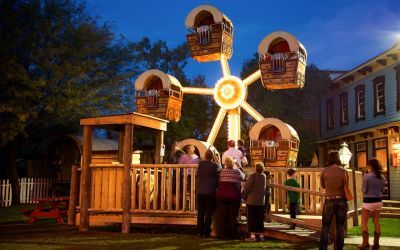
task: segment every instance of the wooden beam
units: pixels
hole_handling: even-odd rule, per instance
[[[131,211],[131,184],[132,186],[130,173],[132,162],[132,150],[133,128],[133,124],[126,124],[125,126],[123,152],[123,161],[124,165],[122,186],[122,207],[123,211],[122,218],[122,233],[130,233],[131,214],[130,209]]]
[[[383,66],[386,66],[387,64],[387,60],[385,59],[379,59],[377,60],[375,61]]]
[[[87,232],[89,228],[89,217],[88,210],[90,202],[90,187],[91,177],[90,170],[89,166],[91,162],[92,152],[92,134],[93,130],[92,126],[85,125],[83,133],[83,147],[82,176],[81,181],[82,179],[81,188],[82,188],[81,193],[80,215],[80,219],[79,232]]]
[[[118,144],[118,160],[119,162],[123,162],[123,149],[124,141],[125,129],[121,129],[119,133]]]
[[[156,139],[155,156],[155,164],[161,164],[163,161],[163,156],[160,155],[161,150],[164,145],[164,131],[156,131]]]
[[[168,121],[153,117],[137,113],[129,113],[131,114],[126,114],[106,116],[90,118],[85,118],[80,120],[80,125],[95,125],[99,126],[104,125],[120,125],[131,124],[151,128],[159,130],[166,131],[167,129],[167,125]]]
[[[397,61],[398,57],[398,55],[396,54],[388,54],[387,56],[391,58],[393,59],[391,60]]]
[[[75,225],[76,223],[76,207],[78,203],[79,197],[79,191],[80,181],[79,183],[80,177],[79,179],[78,165],[73,165],[71,171],[70,195],[69,207],[68,212],[68,225]]]

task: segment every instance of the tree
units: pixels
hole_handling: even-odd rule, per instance
[[[127,109],[120,100],[133,72],[129,67],[132,60],[132,49],[124,39],[115,37],[108,23],[99,24],[96,19],[89,16],[83,3],[78,3],[68,0],[5,0],[0,2],[0,129],[0,147],[9,151],[11,156],[16,156],[23,145],[28,141],[34,142],[37,149],[55,134],[73,132],[79,130],[79,119],[84,116],[88,116]],[[13,202],[17,203],[19,194],[14,157],[11,161],[10,179],[13,185]]]
[[[263,87],[260,80],[252,84],[248,89],[248,102],[252,104],[260,113],[266,117],[272,117],[277,118],[293,126],[299,134],[300,140],[300,147],[298,157],[298,163],[305,165],[309,164],[315,151],[317,150],[317,142],[319,138],[318,130],[319,124],[319,99],[331,82],[329,75],[325,72],[318,69],[315,65],[311,64],[306,67],[306,81],[304,87],[301,89],[278,90],[274,91],[268,90]],[[258,69],[258,56],[254,55],[252,59],[245,61],[242,68],[241,77],[244,78]],[[244,138],[248,140],[248,136],[251,126],[256,122],[249,115],[245,114],[244,119],[242,119],[242,134]]]

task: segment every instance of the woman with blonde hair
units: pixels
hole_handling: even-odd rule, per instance
[[[233,239],[237,237],[238,231],[238,217],[240,205],[241,197],[241,181],[243,181],[245,176],[240,170],[234,167],[234,161],[232,157],[227,156],[225,160],[225,169],[221,170],[219,178],[218,187],[216,195],[217,201],[217,211],[216,215],[217,223],[217,233],[220,238],[226,238]]]
[[[263,232],[264,226],[264,206],[265,202],[266,180],[266,175],[263,173],[264,169],[264,164],[260,162],[255,165],[255,172],[251,174],[246,182],[243,193],[242,192],[242,197],[246,202],[247,212],[247,216],[248,232],[250,233],[250,237],[245,240],[249,241],[253,241],[257,240],[256,235],[261,242],[264,238]]]

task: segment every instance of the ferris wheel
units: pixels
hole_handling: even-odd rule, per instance
[[[135,84],[136,92],[136,101],[138,112],[152,115],[172,121],[178,121],[181,115],[181,109],[183,96],[189,94],[213,96],[215,103],[219,106],[219,110],[204,146],[213,145],[225,118],[227,115],[227,138],[237,141],[241,138],[241,110],[245,111],[259,123],[267,119],[247,102],[248,86],[260,79],[264,87],[268,89],[279,89],[302,88],[304,84],[307,53],[304,47],[293,35],[282,31],[274,32],[266,36],[260,43],[258,47],[259,61],[259,69],[244,79],[230,74],[229,60],[232,56],[233,50],[233,41],[234,29],[232,21],[218,9],[210,5],[202,5],[193,9],[187,16],[185,22],[187,33],[187,39],[191,56],[195,60],[201,63],[213,61],[220,61],[222,76],[211,88],[183,87],[175,77],[154,69],[144,72],[137,80]],[[290,133],[290,138],[298,137],[293,128],[286,124]]]

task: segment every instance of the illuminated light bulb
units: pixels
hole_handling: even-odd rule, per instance
[[[242,80],[237,77],[233,76],[227,76],[220,79],[216,84],[214,90],[214,98],[217,104],[221,107],[228,110],[234,109],[240,106],[244,101],[246,97],[247,93],[247,87],[243,84]]]

